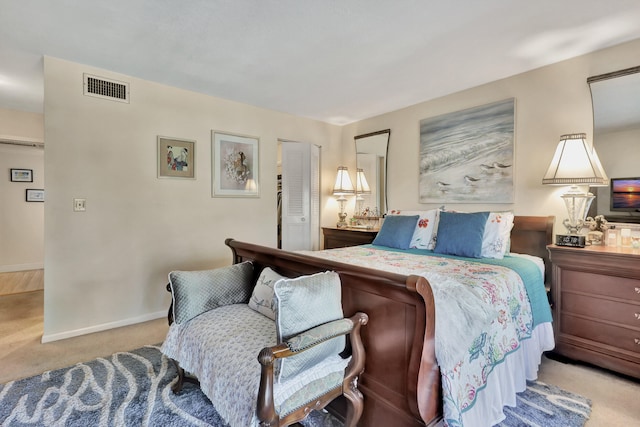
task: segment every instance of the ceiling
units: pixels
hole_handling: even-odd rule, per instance
[[[181,1],[159,0],[0,0],[0,107],[35,112],[43,111],[43,54],[197,92],[336,124],[345,124],[398,109],[640,37],[640,2],[636,0],[483,0],[197,0]]]

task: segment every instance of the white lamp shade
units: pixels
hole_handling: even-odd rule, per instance
[[[551,163],[542,181],[543,184],[562,185],[575,185],[606,186],[608,183],[608,178],[603,169],[595,150],[587,145],[585,133],[562,135]]]
[[[350,194],[354,194],[354,190],[352,182],[349,176],[347,167],[341,166],[338,169],[336,179],[333,190],[333,194],[338,196]]]
[[[359,194],[371,194],[371,190],[369,185],[366,179],[363,169],[359,168],[357,168],[356,177],[356,193]]]

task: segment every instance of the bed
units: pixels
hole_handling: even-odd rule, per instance
[[[466,275],[490,274],[492,266],[480,261],[438,254],[441,259],[415,249],[405,251],[414,257],[423,257],[429,261],[414,261],[414,269],[399,270],[397,257],[404,256],[403,250],[384,248],[373,245],[309,253],[295,253],[228,239],[226,243],[232,250],[234,263],[251,260],[259,269],[268,266],[283,274],[291,277],[328,270],[338,271],[342,284],[342,300],[345,317],[362,310],[369,315],[369,324],[362,334],[367,354],[365,369],[358,386],[365,397],[365,407],[360,426],[432,426],[443,422],[443,415],[447,425],[482,426],[491,425],[501,419],[503,405],[515,406],[515,393],[524,390],[526,379],[535,379],[542,352],[553,348],[553,337],[548,304],[549,317],[539,316],[537,324],[532,320],[535,311],[525,303],[516,304],[513,297],[506,302],[508,309],[500,311],[500,301],[495,303],[496,311],[487,310],[486,315],[499,315],[500,320],[490,322],[492,328],[513,323],[510,336],[494,336],[484,330],[462,341],[476,349],[463,355],[467,363],[454,363],[455,359],[447,361],[447,369],[440,369],[436,356],[436,301],[442,302],[442,287],[428,282],[450,277],[464,281]],[[515,216],[510,234],[510,253],[525,254],[539,258],[537,292],[546,296],[544,284],[549,282],[550,268],[546,246],[552,239],[554,217]],[[358,253],[365,253],[372,261],[368,267],[340,261],[345,259],[362,264],[356,257]],[[338,400],[329,408],[339,419],[344,412],[343,403]],[[474,379],[470,385],[452,385],[453,378],[465,376]],[[456,274],[433,268],[438,263],[451,268]],[[490,359],[487,366],[478,366],[477,359]],[[521,282],[516,293],[521,299],[528,300],[529,296],[522,297]],[[462,266],[471,267],[471,273],[460,273]],[[497,276],[519,275],[502,270]],[[438,321],[443,317],[442,303]],[[497,265],[497,270],[509,268]],[[438,350],[444,347],[439,340]]]

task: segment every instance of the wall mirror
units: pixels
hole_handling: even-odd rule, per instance
[[[610,179],[640,177],[640,66],[635,67],[591,77],[587,79],[591,91],[594,119],[593,144],[598,154],[604,169]],[[590,215],[602,214],[609,220],[620,222],[640,222],[640,211],[612,209],[611,204],[612,200],[610,187],[591,188],[597,196],[596,202],[592,206]]]
[[[364,211],[370,214],[381,216],[386,213],[387,207],[387,161],[388,145],[390,138],[390,129],[355,136],[356,154],[356,186],[357,196],[356,210],[359,215]],[[358,171],[364,175],[364,179],[362,179],[362,175],[358,175]]]

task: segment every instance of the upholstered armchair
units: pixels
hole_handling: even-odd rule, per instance
[[[269,268],[262,269],[257,279],[251,262],[245,262],[214,270],[194,272],[170,272],[167,288],[172,294],[172,304],[169,314],[170,329],[162,348],[163,353],[174,361],[179,372],[173,391],[179,393],[185,380],[197,381],[220,415],[233,427],[260,426],[287,426],[304,419],[313,409],[322,409],[338,396],[345,395],[347,403],[345,426],[355,427],[363,411],[363,398],[357,387],[359,375],[364,371],[365,353],[360,336],[360,327],[368,322],[367,314],[357,313],[348,319],[343,316],[339,275],[333,271],[295,278],[285,278]]]

